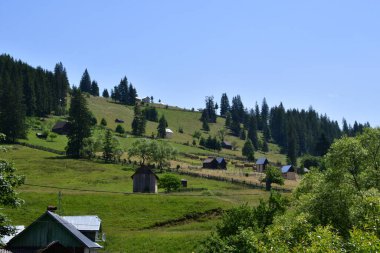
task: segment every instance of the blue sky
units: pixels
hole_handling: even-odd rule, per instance
[[[245,106],[251,108],[265,96],[270,106],[277,105],[282,101],[286,108],[307,108],[311,105],[319,112],[339,122],[345,117],[349,123],[369,121],[373,125],[380,126],[379,110],[380,76],[380,1],[373,0],[353,1],[348,0],[334,1],[329,0],[307,1],[233,1],[213,0],[169,1],[165,0],[55,1],[44,0],[32,1],[0,1],[0,53],[7,53],[30,64],[52,70],[55,64],[61,61],[67,69],[70,83],[77,85],[84,70],[88,68],[91,78],[97,80],[101,89],[116,86],[125,74],[137,89],[140,96],[153,95],[155,99],[180,107],[193,108],[204,107],[204,97],[212,95],[219,104],[221,93],[226,92],[231,100],[234,95],[240,94]]]

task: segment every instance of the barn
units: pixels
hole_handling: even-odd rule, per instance
[[[53,132],[54,132],[61,135],[65,135],[68,134],[69,130],[69,122],[63,121],[59,121],[53,126],[52,131]]]
[[[133,180],[133,192],[138,193],[138,192],[143,193],[157,193],[158,191],[157,183],[158,179],[157,175],[150,169],[146,167],[139,167],[131,177]]]
[[[60,252],[91,253],[95,253],[103,247],[91,240],[81,233],[77,228],[62,217],[50,211],[46,211],[46,212],[21,232],[15,236],[7,243],[6,248],[7,249],[13,252],[55,252],[52,251],[55,247],[60,249]]]
[[[217,157],[215,158],[208,158],[203,161],[203,168],[212,169],[227,169],[227,163],[225,159],[221,157]]]
[[[268,159],[264,157],[265,158],[259,158],[256,162],[256,168],[257,172],[263,172],[265,171],[267,166],[269,163]]]

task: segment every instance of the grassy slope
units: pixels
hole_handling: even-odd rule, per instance
[[[190,252],[196,249],[197,245],[209,234],[215,224],[216,220],[206,220],[202,222],[192,222],[178,226],[148,229],[144,228],[158,222],[179,218],[188,213],[203,211],[219,207],[226,209],[246,202],[255,205],[260,197],[266,197],[266,192],[244,188],[233,184],[190,177],[186,176],[190,187],[201,188],[208,188],[203,192],[198,192],[167,194],[125,194],[93,192],[85,192],[70,190],[61,190],[63,194],[62,205],[65,215],[75,215],[96,214],[102,218],[104,231],[107,235],[107,241],[105,245],[105,252]],[[26,175],[26,183],[78,189],[124,192],[130,193],[132,189],[132,181],[130,177],[133,172],[132,168],[124,167],[118,165],[98,163],[82,160],[65,159],[54,154],[15,145],[8,153],[1,153],[1,157],[13,161],[19,173]],[[46,188],[25,185],[20,188],[20,197],[24,199],[25,203],[22,208],[4,210],[16,224],[28,225],[44,212],[47,205],[56,205],[58,189]]]

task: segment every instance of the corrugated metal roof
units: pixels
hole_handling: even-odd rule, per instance
[[[225,159],[221,157],[217,157],[216,159],[219,164],[223,162],[224,160]]]
[[[263,157],[265,158],[259,158],[256,162],[257,165],[263,165],[267,163],[268,163],[268,162],[267,158]]]
[[[6,244],[14,237],[18,234],[25,229],[25,226],[21,225],[17,226],[12,227],[15,229],[15,233],[12,235],[6,236],[2,236],[4,237],[0,238],[0,243]]]
[[[153,174],[158,180],[158,176],[149,168],[145,167],[141,167],[137,169],[136,169],[135,173],[131,176],[132,179],[135,175],[140,174]]]
[[[215,159],[213,158],[208,158],[204,160],[203,163],[210,163]]]
[[[289,171],[293,166],[291,165],[285,165],[287,166],[283,166],[281,169],[281,172],[284,173],[288,173]]]
[[[47,213],[65,227],[70,232],[80,241],[87,247],[91,249],[92,248],[101,248],[103,247],[89,239],[79,231],[76,227],[60,216],[56,214],[49,211],[47,211]]]
[[[97,216],[60,216],[64,219],[69,222],[77,228],[78,230],[83,231],[99,231],[100,229],[101,223],[101,219]]]

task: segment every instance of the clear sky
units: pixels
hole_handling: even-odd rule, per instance
[[[204,107],[204,97],[212,95],[219,104],[221,93],[226,92],[231,100],[234,95],[240,94],[244,103],[249,109],[266,97],[269,106],[278,105],[281,100],[286,108],[307,108],[311,105],[318,111],[341,123],[344,116],[351,125],[355,119],[362,123],[369,121],[371,125],[380,126],[380,0],[366,0],[257,1],[191,0],[178,1],[158,0],[112,0],[94,1],[72,0],[66,1],[42,0],[30,1],[0,1],[0,53],[7,53],[32,65],[53,70],[55,63],[61,61],[67,69],[70,83],[77,85],[84,70],[88,68],[91,78],[97,80],[101,89],[116,86],[124,75],[133,83],[141,97],[149,95],[171,105],[189,108]]]

